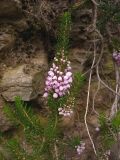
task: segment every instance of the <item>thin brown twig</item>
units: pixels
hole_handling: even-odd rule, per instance
[[[106,84],[101,78],[99,74],[99,66],[97,66],[96,69],[97,77],[98,79],[101,83],[102,84],[107,88],[113,93],[116,95],[120,96],[120,94],[118,93]]]
[[[97,6],[99,5],[95,0],[91,0],[94,5]]]
[[[113,104],[111,108],[110,119],[114,117],[114,116],[117,112],[118,108],[118,102],[120,98],[118,95],[115,95],[115,98]],[[119,79],[120,81],[119,70],[117,64],[115,64],[116,80],[116,93],[120,94]]]
[[[89,106],[90,92],[91,84],[92,74],[93,70],[90,71],[89,80],[88,87],[87,98],[86,109],[84,117],[85,124],[88,135],[92,145],[95,155],[97,155],[97,151],[96,150],[95,145],[90,134],[90,133],[87,122],[87,117]],[[94,56],[91,68],[94,66],[96,58],[96,53],[94,49]]]
[[[89,104],[90,94],[91,82],[92,78],[93,68],[95,64],[96,58],[96,42],[94,41],[93,45],[94,43],[94,55],[92,63],[90,72],[89,77],[88,87],[87,96],[86,109],[84,117],[85,124],[87,132],[93,148],[95,154],[97,157],[97,152],[95,146],[95,145],[91,136],[90,133],[87,122],[87,116],[89,108]],[[96,28],[97,14],[97,6],[94,2],[93,5],[94,3],[93,7],[94,5],[93,21],[93,26],[95,30]],[[94,40],[95,38],[95,32],[94,34]]]
[[[92,106],[93,111],[98,117],[99,115],[99,114],[95,109],[95,99],[100,89],[100,81],[98,81],[98,84],[97,89],[93,97],[93,101]]]

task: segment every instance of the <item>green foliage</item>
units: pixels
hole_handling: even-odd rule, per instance
[[[13,156],[15,160],[23,160],[21,159],[31,160],[36,159],[36,155],[39,157],[43,157],[41,156],[45,154],[45,156],[47,156],[49,151],[49,155],[50,157],[51,146],[52,148],[55,140],[56,140],[57,136],[57,114],[55,117],[55,114],[51,114],[49,117],[48,122],[46,126],[42,127],[41,126],[39,119],[27,105],[22,101],[20,97],[16,97],[15,100],[15,106],[14,113],[12,109],[10,112],[10,107],[6,105],[6,109],[5,110],[8,117],[18,121],[20,125],[24,127],[23,134],[25,137],[27,145],[32,147],[32,153],[30,154],[26,152],[20,144],[19,140],[17,139],[10,139],[7,143],[7,148],[9,149]],[[46,159],[48,159],[47,157]]]
[[[3,155],[2,154],[1,152],[0,154],[0,160],[5,160]]]
[[[74,78],[73,85],[71,90],[72,96],[73,94],[75,98],[76,97],[84,83],[85,79],[85,77],[80,74],[82,73],[78,72],[74,74]]]
[[[50,141],[55,139],[56,137],[57,139],[57,126],[58,118],[56,114],[56,117],[51,117],[50,115],[47,126],[46,127],[44,130],[44,136]]]
[[[110,131],[110,126],[109,126],[107,121],[104,115],[102,115],[104,114],[100,115],[99,122],[100,120],[100,126],[101,134],[102,146],[103,146],[105,150],[110,149],[110,148],[115,141],[115,140],[111,132]]]
[[[69,139],[69,144],[72,148],[76,148],[74,147],[80,145],[81,140],[79,136],[75,137],[73,137],[70,141]]]
[[[115,114],[115,118],[114,116],[111,122],[111,125],[114,131],[118,133],[120,130],[120,111],[118,111],[116,115]]]
[[[48,103],[47,103],[49,107],[52,112],[53,115],[55,113],[56,115],[58,111],[58,107],[59,108],[65,104],[67,99],[67,96],[62,97],[56,100],[52,97],[52,96],[51,94],[48,98],[48,102],[47,100]]]
[[[55,159],[53,153],[56,142],[61,141],[61,132],[59,127],[58,129],[58,123],[59,119],[58,112],[58,108],[62,107],[73,98],[77,95],[84,80],[84,78],[80,73],[76,73],[74,76],[74,80],[72,88],[69,94],[60,98],[54,99],[51,94],[48,98],[47,103],[47,104],[49,108],[49,113],[47,117],[47,121],[46,125],[42,125],[39,116],[35,115],[35,114],[31,108],[31,107],[26,105],[26,103],[22,101],[20,97],[16,97],[15,100],[15,105],[14,107],[10,107],[6,105],[4,111],[10,120],[12,120],[16,124],[21,127],[22,138],[24,139],[27,146],[31,148],[31,152],[30,153],[25,149],[21,143],[20,137],[10,139],[7,143],[7,147],[8,149],[12,154],[14,160],[51,160]],[[61,16],[60,21],[58,34],[58,38],[57,53],[63,54],[62,53],[63,49],[66,55],[67,53],[69,41],[69,34],[71,26],[71,13],[69,12],[65,12],[63,16]],[[80,140],[79,137],[75,137],[70,141],[69,145],[74,146],[80,144]],[[60,55],[58,54],[58,56],[62,56]],[[62,156],[58,156],[61,157],[62,160]]]
[[[101,136],[104,148],[106,149],[110,149],[112,145],[113,144],[114,144],[116,140],[115,137],[117,137],[117,135],[120,129],[120,111],[118,111],[118,112],[113,119],[110,120],[106,119],[105,115],[103,114],[100,115],[99,120],[100,124]]]
[[[44,156],[46,160],[51,157],[51,160],[53,160],[52,156],[52,152],[54,144],[56,141],[56,139],[59,139],[60,133],[59,129],[58,128],[58,108],[62,106],[66,103],[68,97],[66,96],[55,101],[51,96],[48,99],[48,104],[51,110],[48,118],[48,122],[46,126],[42,127],[39,119],[33,112],[31,108],[30,108],[22,101],[20,97],[16,97],[15,100],[15,106],[14,110],[10,108],[10,107],[6,105],[5,108],[5,112],[8,116],[10,118],[15,120],[22,126],[24,130],[23,131],[25,136],[26,142],[28,145],[32,146],[32,151],[31,155],[26,152],[22,147],[20,144],[19,140],[13,139],[9,140],[7,146],[10,151],[13,155],[14,159],[18,160],[21,159],[27,159],[31,160],[36,159],[36,155],[42,159]],[[84,79],[78,72],[76,75],[75,73],[75,84],[74,93],[77,94],[77,91],[83,82],[83,78]],[[73,138],[70,145],[72,146],[76,145],[80,143],[80,140],[78,136],[77,138]],[[30,158],[27,157],[31,156],[30,157]]]
[[[16,139],[12,139],[7,142],[7,146],[12,154],[12,158],[16,160],[28,160],[29,159],[30,160],[30,158],[27,154],[25,150],[21,147],[18,140]]]
[[[68,10],[68,12],[66,12],[60,17],[58,31],[57,44],[56,48],[57,46],[57,53],[60,57],[61,56],[60,54],[64,49],[64,51],[66,55],[68,50],[69,44],[69,37],[71,26],[71,14]]]
[[[31,129],[35,126],[35,122],[36,122],[33,116],[33,114],[30,108],[27,108],[27,105],[22,101],[20,97],[16,97],[15,100],[15,113],[16,119],[17,117],[19,121],[24,127],[26,129],[30,128]]]
[[[120,6],[119,4],[114,2],[113,0],[108,0],[110,1],[106,0],[101,0],[99,7],[100,17],[99,16],[98,26],[103,32],[106,27],[106,24],[108,24],[108,22],[117,23],[115,24],[120,23]]]
[[[7,105],[5,105],[3,109],[3,111],[7,116],[9,120],[11,120],[14,125],[15,125],[19,124],[17,122],[17,118],[16,120],[13,108]],[[12,113],[11,111],[12,109]]]
[[[33,133],[36,134],[41,134],[42,132],[42,127],[41,127],[39,119],[35,116],[31,108],[26,105],[21,99],[20,97],[16,97],[15,100],[15,107],[13,112],[13,109],[11,113],[10,108],[11,107],[7,106],[5,107],[5,111],[9,118],[11,117],[11,119],[15,121],[16,119],[20,125],[21,124],[24,128],[25,131],[29,133],[29,131],[32,135]]]
[[[99,117],[99,121],[100,125],[102,128],[106,128],[107,124],[107,121],[105,116],[104,113],[101,113]]]

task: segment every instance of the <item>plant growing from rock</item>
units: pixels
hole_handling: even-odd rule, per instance
[[[52,66],[48,72],[48,75],[46,79],[46,83],[45,92],[43,96],[46,100],[49,108],[49,113],[47,117],[47,121],[44,125],[39,118],[39,116],[35,115],[31,108],[26,105],[19,96],[15,98],[15,105],[14,109],[10,109],[8,105],[5,108],[5,112],[11,120],[16,123],[20,127],[22,131],[23,137],[10,138],[5,145],[11,154],[12,159],[17,160],[34,160],[32,159],[39,160],[51,160],[56,159],[56,160],[64,159],[63,153],[62,149],[64,145],[64,141],[62,140],[63,136],[63,132],[60,127],[59,124],[61,117],[69,117],[74,114],[75,104],[75,98],[83,82],[84,78],[79,72],[73,75],[72,71],[71,64],[67,57],[68,51],[69,38],[69,34],[71,23],[71,15],[69,11],[64,13],[60,20],[60,27],[58,37],[58,43],[56,48],[57,52],[53,62]],[[76,145],[77,148],[74,148],[78,154],[81,154],[85,148],[84,144],[80,144],[80,140]],[[69,147],[69,142],[65,144]]]

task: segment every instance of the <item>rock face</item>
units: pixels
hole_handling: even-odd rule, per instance
[[[12,128],[13,126],[12,122],[7,118],[3,110],[4,108],[4,103],[1,97],[0,98],[0,132],[4,132]]]
[[[91,39],[90,38],[89,35],[87,31],[88,26],[91,24],[92,16],[92,12],[93,11],[89,10],[82,9],[78,7],[78,9],[74,10],[72,17],[73,15],[73,24],[72,28],[71,35],[72,46],[79,46],[83,47],[84,43],[86,44],[87,40]]]
[[[14,99],[16,96],[20,96],[24,101],[29,101],[36,98],[43,88],[44,76],[46,68],[47,70],[46,60],[44,56],[43,55],[43,59],[41,56],[41,59],[37,59],[37,61],[34,59],[33,58],[34,63],[30,62],[32,63],[28,65],[22,65],[17,67],[13,69],[7,69],[7,71],[5,72],[1,81],[2,96],[8,101],[14,101]]]
[[[87,59],[85,58],[87,58],[86,54],[87,56],[87,51],[83,50],[85,49],[73,48],[75,49],[71,49],[70,52],[69,57],[72,64],[72,67],[73,71],[78,72],[82,72],[84,69],[84,65]]]
[[[120,160],[120,141],[117,142],[117,143],[113,145],[111,149],[110,154],[109,160]]]
[[[0,1],[0,18],[5,19],[10,18],[14,19],[19,18],[22,16],[21,4],[19,0],[4,0]]]
[[[0,51],[4,51],[12,49],[13,45],[14,47],[15,41],[15,36],[13,34],[1,33],[0,36]]]

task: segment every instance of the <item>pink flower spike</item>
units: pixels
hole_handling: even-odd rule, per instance
[[[66,113],[68,117],[69,115],[70,117],[70,113]]]
[[[64,90],[64,91],[68,88],[65,86],[67,85],[63,86]]]
[[[60,91],[63,91],[64,88],[61,86],[59,87]]]
[[[55,89],[57,88],[56,85],[53,85],[52,88]]]
[[[65,118],[67,115],[67,113],[64,113]]]
[[[70,83],[72,83],[73,79],[72,81],[72,77],[69,77],[71,78],[67,81]]]
[[[57,78],[57,76],[55,76],[54,75],[53,80],[56,80]]]
[[[62,81],[62,77],[60,75],[58,78],[58,81]]]
[[[67,88],[70,88],[70,85],[68,83]]]
[[[66,75],[67,76],[69,77],[72,76],[72,72],[67,72]]]
[[[63,96],[63,93],[61,92],[59,92],[59,96]]]
[[[47,79],[48,81],[52,81],[52,77],[48,76]]]
[[[57,69],[55,67],[54,72],[57,72]]]
[[[65,92],[63,92],[62,95],[65,95]]]
[[[53,71],[53,68],[50,68],[50,71]]]
[[[57,71],[58,70],[58,66],[56,66]]]
[[[61,75],[63,75],[63,72],[58,73]]]
[[[70,67],[70,64],[67,64],[67,67]]]
[[[56,86],[58,84],[57,80],[54,80],[53,82]]]
[[[67,79],[66,81],[65,79],[64,84],[68,84],[69,83]]]
[[[48,91],[48,88],[46,86],[45,91]]]
[[[50,85],[50,82],[48,81],[45,82],[46,85]]]
[[[47,90],[50,90],[51,88],[50,84],[49,86],[46,86]]]
[[[55,92],[58,93],[59,93],[59,89],[55,89]]]
[[[49,71],[48,74],[49,76],[53,77],[54,75],[53,71]]]
[[[70,66],[66,69],[71,70],[72,68]]]
[[[57,61],[59,60],[55,57],[54,60]]]
[[[43,96],[44,98],[48,97],[48,93],[46,91]]]
[[[53,98],[58,98],[58,94],[56,93],[54,93],[53,96]]]
[[[53,62],[53,68],[56,68],[56,66]]]
[[[65,83],[61,81],[60,84],[61,85],[63,85]]]
[[[65,69],[65,74],[68,70],[69,69]]]
[[[59,115],[63,115],[63,112],[59,112]]]
[[[62,111],[62,108],[58,108],[58,111]]]
[[[67,80],[69,78],[66,74],[66,76],[64,76],[64,80]]]

